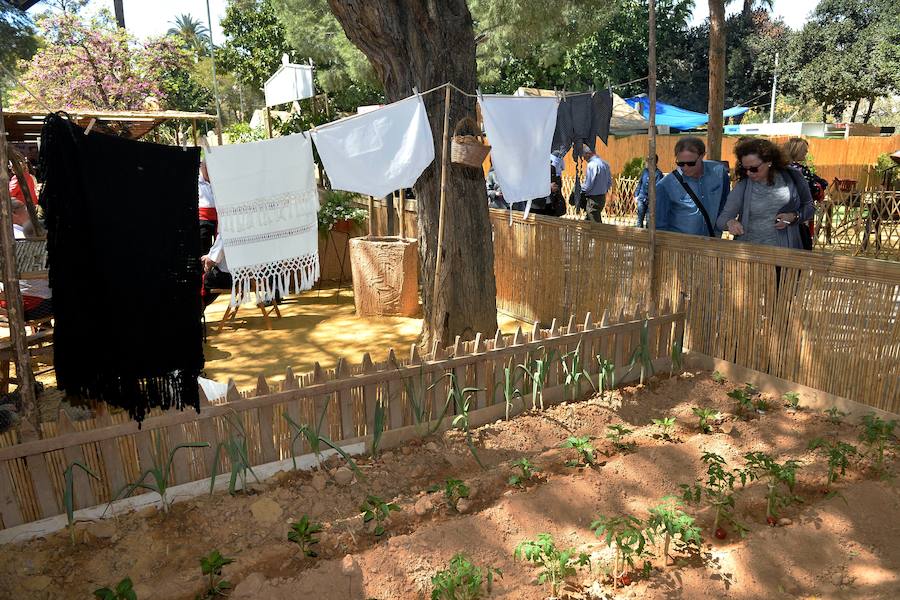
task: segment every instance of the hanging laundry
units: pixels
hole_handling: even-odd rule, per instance
[[[314,174],[311,140],[301,133],[269,140],[212,148],[206,158],[211,183],[216,199],[220,234],[223,238],[225,257],[233,279],[231,305],[249,302],[254,288],[259,298],[273,299],[276,292],[286,296],[292,288],[297,292],[312,288],[320,273],[317,226],[318,197]]]
[[[562,99],[557,115],[557,121],[553,139],[552,149],[564,155],[571,148],[575,159],[580,158],[582,154],[581,149],[583,143],[595,151],[595,140],[599,136],[606,145],[608,139],[612,109],[612,98],[608,90],[603,92],[568,95]]]
[[[396,190],[412,187],[426,167],[434,161],[434,143],[424,103],[418,94],[379,109],[320,126],[311,132],[331,184],[332,188],[378,197],[386,196]]]
[[[529,214],[532,200],[550,195],[550,178],[548,172],[548,156],[557,120],[558,99],[554,97],[521,97],[484,95],[478,97],[486,134],[492,148],[491,159],[505,202],[511,203],[527,201],[524,218]]]
[[[197,378],[203,366],[200,284],[201,280],[197,177],[200,155],[198,150],[146,143],[84,130],[57,113],[46,117],[41,136],[40,165],[45,181],[41,200],[47,223],[49,276],[55,316],[54,353],[57,386],[66,393],[103,401],[126,409],[131,417],[140,422],[152,407],[200,408]]]

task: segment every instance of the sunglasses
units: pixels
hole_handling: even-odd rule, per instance
[[[756,173],[760,170],[759,169],[764,165],[762,164],[750,167],[744,167],[745,170],[750,173]]]
[[[676,165],[680,167],[682,167],[687,166],[692,167],[696,165],[699,159],[698,160],[690,161],[676,161]]]

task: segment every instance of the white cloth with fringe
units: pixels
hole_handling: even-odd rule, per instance
[[[260,298],[271,299],[278,291],[281,295],[311,289],[320,274],[317,225],[318,197],[315,179],[311,140],[304,134],[295,134],[269,140],[210,148],[206,160],[217,205],[219,234],[222,238],[233,282],[231,305],[251,302],[251,292],[254,288]]]

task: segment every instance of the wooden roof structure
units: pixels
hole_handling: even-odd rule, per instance
[[[178,111],[107,111],[74,109],[66,111],[79,126],[86,127],[95,119],[94,128],[98,131],[104,131],[132,139],[140,139],[165,121],[176,120],[190,121],[195,127],[198,121],[215,122],[216,117],[205,113]],[[4,124],[10,142],[37,143],[45,116],[41,110],[30,111],[19,109],[3,112]]]

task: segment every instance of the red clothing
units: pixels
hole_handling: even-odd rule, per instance
[[[217,212],[215,207],[205,207],[201,206],[199,209],[199,216],[200,220],[204,220],[213,222],[217,222]]]
[[[9,181],[9,192],[11,197],[25,203],[25,196],[16,176],[12,175]],[[32,201],[36,205],[38,202],[38,198],[35,186],[35,179],[31,174],[26,173],[27,182]]]
[[[28,312],[34,309],[46,299],[34,296],[22,295],[23,307],[24,311]],[[0,308],[6,308],[7,306],[5,299],[0,299]]]

